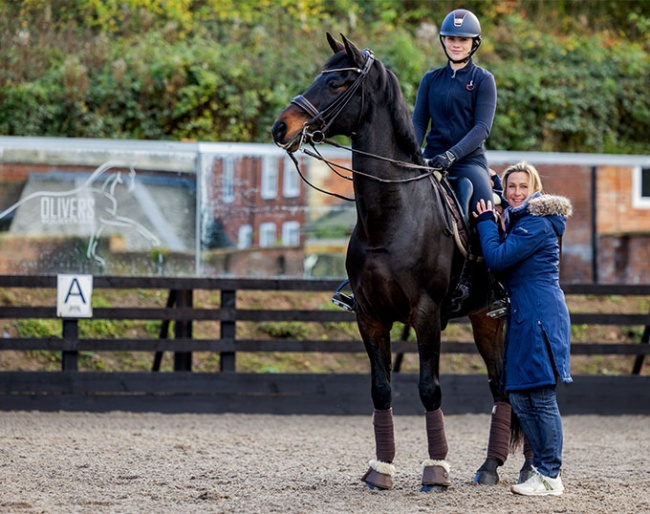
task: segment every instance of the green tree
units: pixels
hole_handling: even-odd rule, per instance
[[[116,138],[269,142],[269,128],[277,114],[296,93],[304,91],[331,52],[325,41],[325,32],[343,33],[362,47],[369,47],[398,76],[407,102],[413,104],[420,78],[428,69],[444,64],[436,27],[457,2],[450,0],[173,0],[30,0],[18,2],[0,0],[0,134]],[[495,75],[499,92],[497,116],[488,144],[491,149],[650,153],[650,144],[645,136],[650,128],[650,96],[647,92],[650,73],[650,3],[643,1],[591,0],[469,0],[464,4],[481,18],[484,36],[477,60]]]

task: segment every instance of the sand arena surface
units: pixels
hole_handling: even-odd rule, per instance
[[[456,415],[445,418],[453,485],[444,493],[419,493],[420,462],[427,457],[423,416],[395,416],[397,446],[395,488],[391,491],[370,491],[359,480],[374,452],[371,416],[309,416],[153,414],[110,413],[104,414],[66,413],[4,412],[0,414],[0,513],[148,513],[398,513],[609,513],[650,513],[650,416],[601,417],[597,416],[569,416],[564,418],[565,441],[563,478],[566,489],[564,496],[537,498],[512,496],[508,487],[515,482],[523,457],[513,454],[501,471],[501,481],[496,487],[480,487],[470,484],[474,473],[484,459],[489,425],[489,415]]]

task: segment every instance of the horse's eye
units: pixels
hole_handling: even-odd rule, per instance
[[[343,87],[344,85],[345,84],[341,81],[334,79],[333,79],[328,82],[328,87],[333,90],[337,90]]]

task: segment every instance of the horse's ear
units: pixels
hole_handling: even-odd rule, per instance
[[[345,48],[347,54],[349,58],[359,66],[363,66],[365,59],[363,56],[361,51],[349,40],[342,34],[341,35]]]
[[[332,33],[327,32],[327,39],[330,46],[334,53],[337,53],[341,51],[345,50],[345,47],[330,34]]]

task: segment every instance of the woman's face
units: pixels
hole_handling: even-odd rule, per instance
[[[454,61],[461,61],[469,57],[472,47],[473,42],[472,38],[452,36],[444,36],[444,43],[448,56]]]
[[[513,172],[507,177],[506,184],[506,199],[511,206],[514,207],[521,205],[530,194],[530,178],[527,172]]]

